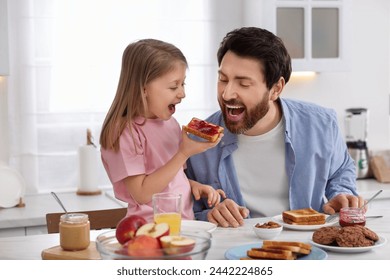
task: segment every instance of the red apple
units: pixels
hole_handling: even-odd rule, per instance
[[[166,223],[157,223],[159,224],[153,223],[146,223],[139,228],[136,233],[136,236],[145,235],[153,237],[159,239],[163,236],[169,235],[169,225]]]
[[[147,235],[139,235],[129,241],[127,244],[128,255],[130,256],[139,257],[158,257],[163,256],[163,253],[161,249],[160,243],[158,239]]]
[[[194,248],[195,244],[195,240],[191,238],[184,236],[164,236],[160,238],[160,242],[162,247],[163,248],[165,253],[169,255],[178,254],[183,254],[189,252]]]
[[[143,225],[147,223],[147,222],[143,217],[136,215],[132,215],[125,217],[121,220],[118,223],[116,229],[116,237],[119,243],[122,244],[126,243],[126,242],[135,237],[136,233],[137,230]]]

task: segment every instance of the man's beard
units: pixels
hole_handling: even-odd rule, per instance
[[[220,104],[221,109],[222,107],[223,116],[226,127],[231,133],[236,134],[242,134],[250,129],[255,126],[255,124],[265,116],[269,110],[269,105],[268,94],[266,94],[262,100],[252,109],[249,112],[245,106],[244,118],[238,122],[229,120],[227,116],[227,110],[225,104]],[[230,100],[229,104],[238,104],[234,100]]]

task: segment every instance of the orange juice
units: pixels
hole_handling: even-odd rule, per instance
[[[170,235],[177,235],[180,233],[181,223],[181,214],[171,212],[173,213],[159,213],[154,215],[154,219],[155,223],[166,223],[169,225],[170,229]]]

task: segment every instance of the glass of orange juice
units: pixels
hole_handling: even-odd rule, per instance
[[[155,223],[167,223],[170,228],[170,235],[177,235],[180,233],[181,223],[181,210],[182,196],[181,194],[167,193],[157,193],[152,196],[152,200],[154,215],[154,219]]]

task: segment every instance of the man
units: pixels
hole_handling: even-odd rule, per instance
[[[357,195],[355,183],[355,168],[337,124],[337,117],[335,111],[312,104],[279,98],[291,74],[291,59],[282,41],[269,31],[252,27],[246,27],[230,31],[223,40],[218,51],[218,101],[221,109],[206,120],[225,127],[224,137],[217,147],[192,157],[187,161],[187,174],[189,178],[225,191],[227,198],[211,210],[201,202],[196,202],[194,208],[196,219],[207,220],[225,227],[236,227],[243,224],[243,219],[249,216],[257,217],[281,214],[283,210],[311,207],[315,210],[331,214],[345,206],[361,206],[364,201]]]

